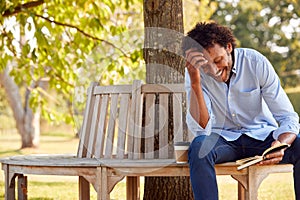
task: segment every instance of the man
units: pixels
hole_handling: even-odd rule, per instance
[[[236,48],[235,38],[230,29],[214,22],[209,23],[199,23],[188,33],[183,42],[183,51],[187,60],[185,81],[189,107],[187,115],[187,125],[196,137],[190,145],[189,154],[190,176],[195,199],[200,200],[218,199],[218,192],[214,165],[220,163],[231,161],[262,154],[264,150],[273,145],[284,143],[292,144],[289,148],[268,155],[266,159],[258,164],[263,165],[282,163],[290,163],[294,165],[294,184],[296,199],[300,200],[300,153],[299,118],[283,89],[280,85],[280,81],[269,61],[261,54],[254,49]]]

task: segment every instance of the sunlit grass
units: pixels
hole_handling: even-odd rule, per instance
[[[78,140],[72,132],[66,133],[49,133],[41,135],[40,149],[26,149],[20,150],[20,137],[16,134],[0,133],[0,157],[1,157],[34,153],[76,153],[77,150]],[[61,176],[44,176],[30,175],[28,178],[28,194],[29,200],[60,200],[78,199],[78,190],[77,177]],[[292,173],[283,173],[281,174],[271,174],[262,184],[259,190],[259,200],[293,200],[294,198]],[[218,176],[219,190],[220,200],[237,200],[237,183],[230,176]],[[125,187],[125,181],[121,181],[114,189],[111,195],[111,199],[121,200],[125,199],[126,188]],[[0,170],[0,199],[4,199],[4,181],[3,172]],[[93,188],[91,186],[91,199],[96,199],[96,194]],[[141,191],[143,191],[143,179],[141,182]]]

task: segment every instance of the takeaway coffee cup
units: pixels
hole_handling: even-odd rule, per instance
[[[176,162],[179,163],[184,163],[188,162],[188,151],[190,143],[191,142],[176,142],[174,143],[174,147]]]

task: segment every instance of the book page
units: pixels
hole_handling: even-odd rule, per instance
[[[258,163],[264,159],[262,158],[264,157],[260,156],[259,157],[251,161],[247,162],[246,163],[241,165],[237,167],[237,170],[240,170],[247,167],[255,164]]]
[[[236,164],[240,164],[241,165],[256,159],[260,158],[262,156],[252,156],[254,157],[249,157],[242,159],[236,161]]]

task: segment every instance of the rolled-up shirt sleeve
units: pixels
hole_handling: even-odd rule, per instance
[[[273,133],[273,137],[277,140],[280,134],[288,132],[293,133],[297,135],[299,134],[299,130],[300,126],[299,123],[296,123],[297,119],[297,117],[295,116],[288,116],[290,117],[286,117],[278,123],[280,123],[279,129],[278,127]]]
[[[214,119],[213,114],[211,109],[211,105],[210,100],[208,96],[204,90],[204,97],[209,114],[210,117],[208,122],[205,128],[201,127],[198,122],[194,119],[190,112],[190,105],[191,91],[190,78],[188,73],[186,69],[185,74],[185,88],[187,96],[187,107],[186,122],[189,129],[193,134],[194,136],[205,135],[209,135],[211,134],[212,126],[212,119]]]

